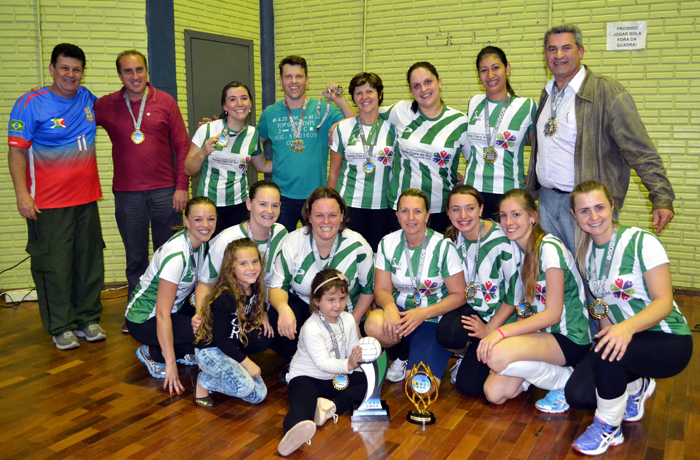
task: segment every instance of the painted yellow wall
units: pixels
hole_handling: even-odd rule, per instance
[[[498,1],[461,0],[367,0],[365,49],[366,70],[378,73],[384,81],[386,104],[410,97],[404,72],[416,61],[427,60],[435,65],[442,79],[442,97],[447,105],[465,112],[471,96],[484,91],[476,74],[474,58],[483,46],[494,45],[504,49],[512,66],[511,83],[518,94],[538,100],[542,88],[550,78],[542,54],[542,37],[549,26],[565,22],[577,24],[584,32],[584,61],[593,71],[610,75],[618,79],[631,93],[650,134],[657,145],[676,193],[676,218],[661,237],[670,257],[674,286],[700,288],[700,156],[700,106],[697,100],[700,95],[700,51],[696,50],[700,39],[700,5],[697,1],[613,0],[567,1],[558,0]],[[364,0],[347,0],[330,4],[321,0],[275,0],[276,60],[290,54],[300,54],[308,60],[311,96],[317,97],[326,81],[337,81],[346,86],[354,75],[362,70]],[[606,23],[648,21],[647,49],[635,51],[606,51]],[[620,221],[651,230],[651,209],[646,189],[634,175]]]

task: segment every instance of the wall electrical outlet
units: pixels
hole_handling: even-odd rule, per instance
[[[11,290],[4,293],[6,303],[15,303],[25,301],[23,302],[37,301],[37,293],[35,289],[19,289],[15,290]]]

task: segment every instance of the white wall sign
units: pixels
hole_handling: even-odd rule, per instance
[[[606,50],[622,51],[646,48],[647,22],[641,21],[639,22],[611,23],[607,23],[607,43]]]

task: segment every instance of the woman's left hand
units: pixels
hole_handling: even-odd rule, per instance
[[[274,331],[272,327],[269,322],[269,319],[267,313],[265,313],[263,318],[262,323],[264,334],[265,336],[270,338],[274,337]]]
[[[163,388],[164,390],[169,392],[171,396],[175,392],[179,394],[184,391],[184,387],[181,382],[179,378],[177,363],[169,364],[166,363],[165,368],[165,378]]]
[[[609,361],[612,362],[616,359],[621,360],[625,353],[628,345],[632,339],[633,333],[628,328],[623,322],[605,328],[596,334],[595,338],[601,339],[596,346],[594,351],[597,353],[602,350],[601,359],[606,360],[609,356]]]
[[[503,340],[503,336],[497,331],[493,331],[480,341],[479,345],[477,349],[477,358],[479,362],[487,363],[491,356],[491,353],[496,344]]]
[[[401,319],[398,334],[401,337],[405,337],[409,335],[426,320],[425,310],[420,308],[415,308],[407,311],[398,311],[402,318]]]
[[[463,315],[461,321],[464,326],[464,329],[473,331],[467,335],[476,338],[482,339],[487,336],[490,332],[488,325],[483,323],[482,319],[477,315],[473,315],[469,316]]]

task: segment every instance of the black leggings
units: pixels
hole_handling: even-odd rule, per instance
[[[596,388],[600,397],[604,399],[615,399],[624,394],[627,384],[642,377],[653,378],[667,378],[678,374],[686,367],[692,355],[692,339],[690,335],[678,335],[655,331],[644,331],[634,335],[622,359],[613,361],[601,359],[602,352],[590,351],[575,369],[565,388],[567,402],[573,407],[584,409],[596,409]]]
[[[195,312],[194,308],[187,303],[176,313],[171,315],[174,351],[177,359],[181,359],[187,354],[194,354],[194,337],[191,320]],[[154,361],[161,363],[165,362],[157,334],[157,322],[155,316],[143,323],[136,323],[126,320],[126,324],[129,330],[130,335],[137,341],[149,347],[149,354]]]
[[[288,396],[290,409],[285,417],[283,425],[284,433],[286,433],[299,422],[306,420],[313,420],[317,403],[317,398],[321,397],[331,400],[336,406],[336,415],[352,410],[354,404],[359,404],[363,399],[366,392],[367,384],[366,376],[361,372],[348,373],[349,385],[344,391],[335,389],[331,380],[321,380],[313,377],[299,376],[292,379],[288,386]]]
[[[310,316],[309,305],[300,298],[290,292],[288,295],[288,303],[294,314],[296,319],[296,332],[294,341],[280,335],[277,327],[279,316],[277,310],[273,307],[269,308],[268,315],[270,324],[274,331],[274,339],[270,348],[283,358],[291,360],[297,349],[299,333],[304,323]]]
[[[381,239],[393,231],[393,225],[397,218],[395,212],[391,209],[365,209],[348,207],[348,216],[349,220],[347,227],[361,234],[371,246],[373,251],[376,253]]]
[[[232,226],[240,224],[248,218],[249,214],[245,202],[239,204],[220,207],[216,206],[217,212],[217,222],[215,230],[212,236],[212,238],[218,235],[222,231]]]
[[[436,331],[436,339],[443,348],[453,350],[460,350],[469,344],[461,363],[456,378],[456,387],[465,395],[478,397],[484,395],[483,387],[491,369],[484,363],[477,361],[477,349],[481,339],[474,337],[469,337],[470,330],[465,329],[461,321],[462,316],[476,315],[485,323],[477,311],[466,304],[461,307],[443,315]]]

